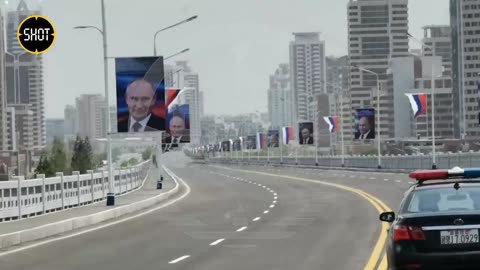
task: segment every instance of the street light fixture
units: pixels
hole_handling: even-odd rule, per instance
[[[185,48],[187,49],[184,49],[176,53],[164,58],[164,61],[172,58],[179,55],[187,52],[191,50],[189,48]]]
[[[169,26],[159,30],[155,32],[154,37],[154,56],[157,56],[156,42],[157,36],[159,33],[172,28],[180,25],[191,21],[199,17],[196,15],[194,16],[193,16],[184,20]]]
[[[74,27],[74,29],[94,29],[98,31],[102,36],[103,49],[104,69],[104,86],[106,105],[107,109],[105,110],[105,114],[107,126],[106,134],[107,140],[107,157],[108,167],[109,187],[109,191],[107,194],[107,206],[115,206],[115,198],[114,181],[112,163],[111,138],[111,126],[109,98],[108,83],[108,72],[107,43],[107,39],[105,7],[104,0],[102,0],[101,3],[102,28],[101,29],[95,26],[91,26],[87,25]]]

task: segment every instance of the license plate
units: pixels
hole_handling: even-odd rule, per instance
[[[442,231],[440,232],[441,240],[441,244],[444,245],[460,244],[479,243],[479,236],[478,229],[466,229],[464,230],[450,230]]]

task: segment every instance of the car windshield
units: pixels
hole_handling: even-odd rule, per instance
[[[470,210],[480,210],[480,186],[463,186],[456,190],[453,186],[439,188],[418,190],[413,192],[410,199],[404,208],[406,213],[416,213],[439,212]]]

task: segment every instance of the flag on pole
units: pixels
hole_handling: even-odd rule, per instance
[[[264,133],[257,133],[257,149],[266,149],[266,134]]]
[[[291,127],[282,127],[282,138],[283,144],[288,145],[289,141],[293,139],[293,128]]]
[[[328,117],[324,117],[325,122],[329,125],[329,129],[330,133],[336,133],[338,128],[338,121],[337,116],[326,116]]]
[[[418,94],[405,94],[408,98],[410,102],[414,115],[415,118],[421,114],[426,112],[427,108],[427,103],[426,94],[420,93]]]
[[[166,99],[165,97],[167,107],[169,107],[173,102],[179,94],[181,90],[182,89],[175,88],[171,88],[173,89],[166,89]]]

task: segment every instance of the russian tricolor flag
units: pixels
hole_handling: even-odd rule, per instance
[[[419,94],[405,94],[408,98],[410,102],[414,115],[414,117],[416,117],[421,114],[426,112],[427,108],[427,99],[426,94],[421,93]]]
[[[293,139],[293,128],[291,127],[282,127],[282,134],[283,144],[288,145],[289,141]]]
[[[329,125],[329,129],[330,133],[336,133],[338,128],[338,121],[337,116],[327,116],[329,117],[324,117],[325,122]]]
[[[257,133],[257,149],[266,149],[266,134],[264,133]]]

